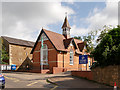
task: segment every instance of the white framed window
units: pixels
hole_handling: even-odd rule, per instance
[[[72,39],[70,43],[70,46],[73,46],[72,41],[74,40]]]
[[[74,53],[72,49],[70,51],[70,65],[73,65],[74,61],[73,60]]]
[[[43,49],[41,46],[41,54],[42,60],[41,60],[43,65],[48,65],[48,48],[46,44],[43,44]]]

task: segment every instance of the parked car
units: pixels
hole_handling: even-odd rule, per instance
[[[0,73],[0,86],[3,90],[5,87],[5,80],[4,76]]]

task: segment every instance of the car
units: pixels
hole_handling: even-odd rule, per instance
[[[3,90],[5,87],[5,80],[4,76],[0,73],[0,86]]]

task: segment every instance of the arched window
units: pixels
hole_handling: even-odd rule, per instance
[[[70,65],[73,65],[73,57],[74,53],[72,49],[70,51]]]
[[[41,46],[41,58],[43,61],[43,65],[48,65],[48,48],[46,44],[44,44],[42,48]]]

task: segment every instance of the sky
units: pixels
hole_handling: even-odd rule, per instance
[[[2,26],[2,33],[0,30],[1,35],[15,38],[27,40],[35,42],[42,28],[58,33],[62,34],[62,28],[61,28],[64,21],[65,16],[65,12],[67,12],[67,15],[69,23],[71,27],[70,33],[71,35],[71,37],[78,36],[82,36],[86,35],[91,31],[99,30],[99,29],[103,28],[104,25],[109,25],[116,26],[118,23],[118,1],[106,0],[105,0],[101,2],[96,2],[95,0],[91,2],[83,1],[84,0],[80,1],[71,0],[69,1],[71,2],[58,0],[59,2],[54,1],[48,2],[46,1],[36,2],[32,0],[31,1],[33,2],[24,2],[24,0],[17,2],[7,0],[6,2],[3,0],[0,4],[2,15],[0,20],[3,20],[0,23]]]

